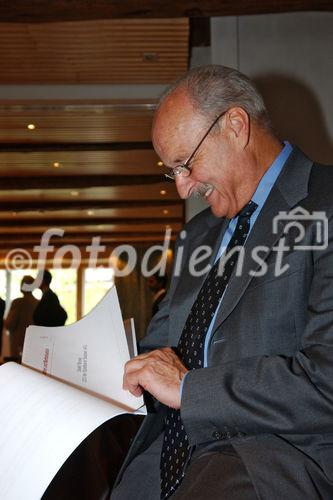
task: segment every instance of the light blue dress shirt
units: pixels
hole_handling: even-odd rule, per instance
[[[260,181],[256,190],[251,200],[258,205],[250,220],[250,227],[248,233],[250,233],[271,190],[273,186],[292,150],[292,147],[290,143],[286,141],[282,150],[268,169]],[[222,239],[221,244],[216,256],[215,262],[220,258],[225,251],[228,245],[237,224],[238,217],[231,219]],[[210,324],[205,338],[204,355],[204,367],[207,367],[208,353],[208,347],[214,324],[218,310],[223,300],[224,292]],[[183,377],[181,385],[181,392],[182,394],[182,389],[185,377]]]

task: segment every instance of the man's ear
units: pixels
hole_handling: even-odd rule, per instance
[[[239,107],[234,107],[229,109],[227,113],[226,120],[226,124],[228,128],[231,139],[237,141],[238,146],[244,148],[248,144],[250,136],[250,118],[247,112],[243,108]]]

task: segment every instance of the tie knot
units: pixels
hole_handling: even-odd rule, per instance
[[[251,201],[247,203],[248,204],[243,207],[238,214],[239,217],[243,217],[250,218],[258,206],[256,203],[251,200]]]

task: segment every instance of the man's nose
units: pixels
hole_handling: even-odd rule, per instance
[[[187,177],[179,175],[175,177],[175,179],[176,185],[179,196],[183,199],[185,199],[189,197],[191,193],[191,187],[193,183],[193,181],[188,177]]]

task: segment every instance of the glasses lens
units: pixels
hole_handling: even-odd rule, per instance
[[[191,169],[185,164],[178,167],[178,175],[183,176],[181,177],[186,177],[190,175]]]

